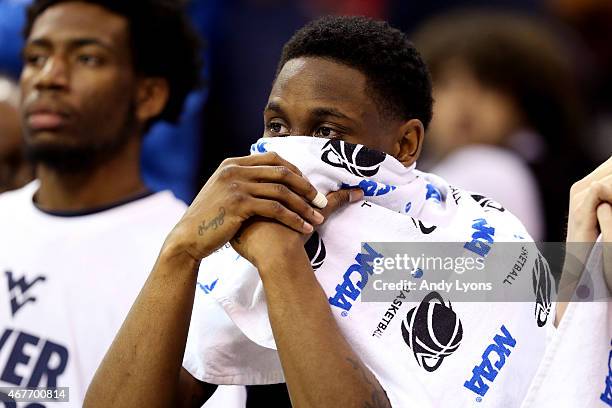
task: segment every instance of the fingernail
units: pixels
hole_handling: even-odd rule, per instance
[[[313,217],[312,217],[316,224],[321,224],[324,220],[324,216],[319,212],[315,210],[313,210]]]
[[[361,200],[364,196],[364,194],[363,190],[359,189],[354,189],[356,190],[351,190],[349,194],[349,202],[353,203],[354,202]]]
[[[313,226],[310,224],[306,222],[304,222],[303,227],[304,232],[308,233],[312,233],[314,230]]]

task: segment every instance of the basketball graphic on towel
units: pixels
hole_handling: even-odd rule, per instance
[[[323,146],[321,160],[326,163],[334,167],[343,168],[355,176],[364,177],[370,177],[378,173],[381,163],[385,160],[386,154],[376,150],[369,149],[365,146],[348,143],[340,140],[331,140]]]
[[[323,241],[318,233],[315,231],[309,239],[305,244],[304,247],[312,266],[313,270],[317,270],[323,264],[326,254],[326,250]]]
[[[463,331],[461,321],[453,310],[450,303],[446,304],[440,294],[436,292],[430,292],[418,306],[410,310],[402,322],[401,329],[404,340],[413,353],[418,364],[428,372],[432,372],[439,368],[445,358],[457,350],[461,343]]]
[[[552,307],[551,299],[552,283],[552,279],[549,266],[546,260],[539,253],[538,255],[532,271],[532,280],[534,292],[536,297],[535,312],[536,320],[538,327],[543,327],[546,323]]]

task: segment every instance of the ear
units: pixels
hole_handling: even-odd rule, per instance
[[[136,94],[136,114],[139,121],[144,124],[149,120],[162,112],[168,100],[170,91],[167,80],[163,78],[151,77],[138,79]]]
[[[396,144],[396,151],[395,158],[407,167],[411,166],[418,158],[421,152],[425,132],[424,127],[421,121],[417,119],[412,119],[400,125],[399,132],[399,137]]]

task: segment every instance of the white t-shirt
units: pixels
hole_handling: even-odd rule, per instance
[[[30,407],[81,407],[89,383],[153,266],[164,239],[185,211],[186,206],[169,191],[152,194],[99,212],[75,216],[52,215],[39,210],[33,203],[33,195],[38,188],[38,182],[33,182],[22,189],[0,195],[0,387],[70,387],[70,402],[34,404]],[[28,407],[29,403],[19,403],[18,407]]]

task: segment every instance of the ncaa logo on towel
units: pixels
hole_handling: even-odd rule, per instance
[[[264,153],[268,152],[266,145],[269,143],[266,141],[258,141],[258,142],[251,145],[250,151],[252,154],[255,153]]]
[[[383,183],[379,183],[372,180],[363,179],[358,185],[351,185],[344,183],[340,184],[342,189],[362,188],[365,197],[381,196],[389,193],[396,190],[397,186],[389,185]]]
[[[419,366],[430,372],[437,370],[445,359],[457,350],[461,343],[463,332],[461,321],[453,310],[450,301],[446,304],[439,292],[430,292],[419,305],[408,312],[401,325],[402,336],[405,342],[412,351]]]
[[[464,383],[464,387],[477,394],[477,401],[481,401],[490,387],[485,381],[492,383],[505,364],[507,358],[511,353],[511,348],[516,347],[516,341],[503,324],[500,329],[502,333],[494,336],[493,342],[487,347],[482,355],[482,362],[472,369],[472,378]],[[497,355],[496,360],[493,365],[490,359],[493,352]]]
[[[324,243],[319,234],[315,231],[309,239],[304,246],[309,259],[313,270],[316,270],[322,266],[326,256],[326,251]]]
[[[491,248],[490,244],[494,243],[495,228],[491,227],[486,219],[480,218],[475,220],[472,227],[475,231],[471,236],[472,240],[464,245],[464,248],[470,250],[485,259]]]
[[[366,252],[357,254],[355,258],[355,263],[348,267],[343,276],[343,281],[335,287],[336,291],[333,297],[328,298],[329,304],[342,310],[342,316],[347,316],[353,305],[353,302],[357,300],[368,281],[370,276],[374,273],[372,264],[374,259],[384,257],[365,242],[363,246]]]
[[[543,327],[546,323],[551,310],[551,297],[552,279],[549,266],[546,260],[541,256],[543,255],[539,254],[534,265],[532,276],[533,286],[536,298],[535,313],[536,320],[538,327]]]
[[[378,173],[381,164],[386,157],[385,153],[366,148],[365,146],[352,144],[339,140],[331,140],[322,147],[323,152],[321,158],[322,161],[334,167],[342,168],[355,176],[364,177],[370,177]]]
[[[612,349],[611,349],[608,358],[608,374],[605,380],[605,387],[604,391],[600,397],[601,401],[612,407]],[[612,340],[611,342],[611,346],[612,348]]]
[[[437,187],[430,183],[426,185],[427,192],[426,193],[426,200],[432,200],[438,203],[441,203],[442,199],[442,195],[440,191]]]

